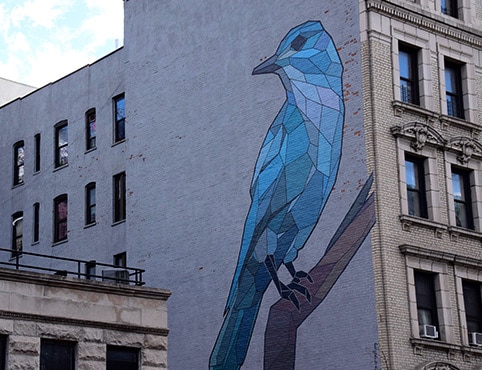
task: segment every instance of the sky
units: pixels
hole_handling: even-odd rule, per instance
[[[0,0],[0,77],[19,82],[36,87],[40,87],[54,81],[87,64],[91,63],[116,49],[116,41],[118,46],[123,46],[123,0]]]

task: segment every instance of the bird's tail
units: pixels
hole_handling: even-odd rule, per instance
[[[261,302],[261,294],[258,298],[250,307],[244,308],[238,308],[234,306],[228,309],[222,326],[217,339],[210,358],[210,370],[239,370],[244,362],[249,344],[255,324]]]

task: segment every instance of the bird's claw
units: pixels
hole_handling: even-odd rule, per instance
[[[283,284],[282,284],[280,292],[281,297],[290,301],[294,304],[298,311],[300,310],[300,306],[299,301],[294,292],[294,291],[287,286]]]
[[[297,283],[298,283],[302,280],[300,279],[306,279],[311,283],[313,283],[313,279],[309,273],[299,270],[301,271],[297,271],[293,276],[292,282]]]

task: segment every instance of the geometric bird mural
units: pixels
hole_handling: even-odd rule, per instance
[[[306,286],[313,280],[308,273],[296,270],[294,263],[299,251],[306,243],[318,221],[335,183],[341,156],[344,109],[342,82],[343,67],[333,40],[319,21],[309,21],[294,28],[283,38],[275,54],[252,71],[254,75],[272,73],[278,75],[286,91],[286,100],[269,128],[259,153],[251,185],[250,194],[252,200],[245,224],[238,260],[226,306],[224,320],[210,357],[210,370],[228,370],[239,369],[244,362],[264,292],[272,281],[282,298],[291,302],[299,311],[301,299],[311,302],[311,296]],[[292,276],[292,281],[284,283],[278,277],[278,270],[283,264]]]

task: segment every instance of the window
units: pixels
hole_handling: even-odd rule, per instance
[[[126,177],[124,171],[114,176],[113,180],[114,184],[114,222],[119,222],[117,221],[125,220],[126,216]]]
[[[420,157],[406,155],[405,159],[406,179],[407,190],[408,210],[410,215],[426,218],[428,217],[427,210],[427,205],[425,183],[424,159]]]
[[[96,270],[96,261],[94,260],[90,261],[85,263],[85,271],[86,279],[93,280],[95,280]]]
[[[14,145],[14,185],[16,185],[23,184],[24,180],[24,141],[20,141]]]
[[[93,224],[96,222],[96,185],[93,181],[92,183],[87,184],[85,194],[86,198],[85,203],[86,210],[85,221],[86,225]]]
[[[67,201],[68,201],[67,195],[63,194],[54,199],[54,242],[58,242],[67,239],[67,225],[68,205]]]
[[[481,288],[479,283],[477,282],[467,280],[463,280],[462,283],[466,318],[467,326],[467,330],[469,334],[473,332],[482,333],[482,309]]]
[[[0,370],[5,370],[6,368],[7,347],[7,342],[8,338],[9,337],[2,335],[0,337]]]
[[[40,370],[75,370],[75,342],[59,341],[41,339],[40,358]]]
[[[418,72],[418,49],[404,44],[399,44],[399,57],[400,79],[400,92],[401,100],[408,103],[420,105],[418,85],[419,83]]]
[[[458,16],[458,7],[457,0],[441,0],[441,12],[444,14],[457,18]]]
[[[455,167],[452,167],[452,188],[455,212],[455,220],[457,226],[470,229],[474,229],[474,222],[472,214],[471,189],[470,188],[470,177],[471,171],[466,170]]]
[[[139,370],[139,349],[135,348],[123,347],[111,346],[107,346],[107,353],[106,357],[107,363],[106,370]]]
[[[87,111],[86,116],[86,150],[90,150],[95,148],[96,146],[96,112],[95,108],[94,108]]]
[[[416,296],[418,323],[422,332],[424,325],[439,327],[437,312],[437,304],[435,290],[435,275],[434,273],[419,271],[414,271]]]
[[[114,265],[120,267],[126,267],[127,265],[127,257],[126,252],[124,252],[114,255],[113,262]]]
[[[445,63],[445,81],[446,91],[447,113],[448,115],[464,119],[463,95],[462,88],[462,80],[461,73],[462,65],[458,63],[449,61],[446,58]]]
[[[33,243],[35,243],[39,241],[39,233],[40,229],[39,227],[40,219],[39,221],[40,215],[40,204],[36,202],[33,206]]]
[[[18,212],[12,215],[12,257],[16,256],[22,253],[23,245],[23,212]]]
[[[63,166],[68,164],[68,126],[67,121],[63,121],[56,125],[55,132],[55,140],[56,144],[55,157],[55,167]]]
[[[124,94],[114,97],[114,115],[115,119],[114,126],[114,142],[118,142],[125,139],[125,101]]]
[[[34,138],[35,146],[34,151],[35,149],[35,161],[34,168],[35,172],[39,172],[40,170],[40,158],[41,140],[41,136],[40,134],[36,134]]]

